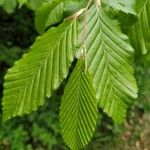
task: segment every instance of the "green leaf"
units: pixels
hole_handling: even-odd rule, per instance
[[[69,146],[71,149],[76,150],[84,148],[89,142],[95,130],[96,124],[98,117],[98,112],[97,103],[94,90],[92,86],[92,81],[90,76],[88,72],[85,71],[85,67],[84,60],[80,59],[77,63],[75,68],[65,88],[64,94],[62,98],[60,113],[60,121],[62,130],[62,134],[65,141]]]
[[[36,12],[35,25],[38,32],[42,34],[44,32],[45,28],[56,23],[57,23],[62,20],[63,16],[63,12],[64,2],[63,4],[62,0],[52,0],[52,1],[44,3],[43,4],[43,5],[36,10]]]
[[[139,50],[144,54],[146,54],[149,49],[150,51],[150,0],[140,0],[136,2],[136,10],[138,15],[138,19],[139,18],[137,23],[133,26],[130,33],[130,37],[134,48],[138,51]]]
[[[49,29],[43,36],[37,38],[36,42],[33,45],[30,50],[30,52],[24,55],[23,58],[16,62],[13,68],[9,69],[7,74],[5,77],[4,90],[3,103],[2,101],[3,109],[3,119],[4,121],[12,117],[29,113],[33,110],[36,110],[39,106],[44,104],[45,98],[51,96],[53,91],[58,88],[58,87],[63,80],[67,76],[69,68],[73,59],[74,54],[75,50],[77,34],[76,28],[77,28],[76,20],[65,22],[56,28]]]
[[[46,0],[29,0],[26,2],[26,6],[30,9],[34,11],[36,11],[36,9],[40,7],[44,2]]]
[[[97,6],[92,6],[90,10],[87,13],[85,18],[83,17],[81,21],[81,25],[80,29],[81,37],[79,40],[81,42],[81,46],[84,40],[84,46],[86,50],[86,61],[89,72],[93,77],[94,86],[96,91],[96,96],[99,101],[99,107],[103,109],[108,115],[112,117],[114,121],[118,122],[122,122],[126,114],[127,108],[133,103],[133,99],[137,97],[137,88],[135,79],[133,75],[132,61],[133,57],[134,50],[127,41],[128,37],[121,33],[120,29],[116,21],[111,20],[103,10]]]
[[[106,4],[110,6],[115,9],[122,11],[126,13],[130,13],[131,14],[136,15],[135,6],[135,0],[105,0],[101,1],[105,4]]]

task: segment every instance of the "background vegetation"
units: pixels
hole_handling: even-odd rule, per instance
[[[113,123],[111,119],[104,114],[100,121],[96,132],[92,142],[89,145],[87,149],[92,150],[97,150],[101,149],[106,150],[150,150],[150,139],[149,141],[150,134],[150,72],[150,54],[146,54],[142,59],[140,56],[135,56],[136,62],[135,66],[136,74],[137,79],[139,87],[139,97],[134,106],[129,111],[127,119],[123,125],[118,125]],[[20,118],[15,118],[2,125],[0,128],[0,150],[66,150],[67,148],[64,144],[61,136],[59,130],[58,114],[59,110],[60,102],[60,98],[63,92],[63,85],[66,83],[63,83],[58,91],[57,90],[51,99],[47,100],[47,103],[36,112],[24,117]],[[3,88],[2,85],[4,76],[8,68],[12,66],[14,61],[20,58],[22,54],[27,51],[26,49],[32,44],[37,34],[34,27],[34,13],[30,10],[23,6],[20,10],[16,9],[14,13],[10,14],[8,13],[12,10],[7,8],[8,12],[7,13],[0,7],[0,100],[1,102]],[[1,112],[0,117],[1,119]]]

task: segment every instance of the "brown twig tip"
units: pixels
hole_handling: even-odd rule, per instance
[[[84,8],[80,10],[71,16],[68,17],[64,20],[70,20],[78,18],[85,10],[85,8]]]

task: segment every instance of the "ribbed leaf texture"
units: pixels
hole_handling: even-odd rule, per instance
[[[79,30],[82,30],[81,35],[80,41],[83,43],[82,41],[85,40],[86,58],[87,68],[89,72],[93,77],[94,86],[96,91],[96,96],[99,101],[99,107],[103,109],[109,116],[113,118],[114,121],[118,122],[122,122],[126,115],[127,108],[133,103],[133,98],[137,98],[137,88],[135,79],[133,75],[132,62],[133,52],[133,48],[127,43],[128,37],[122,34],[118,26],[117,22],[110,20],[105,12],[98,6],[92,6],[86,14],[86,18],[81,19],[81,26]],[[87,25],[83,28],[83,27],[84,25]]]
[[[6,120],[12,117],[25,114],[37,109],[41,105],[43,105],[45,98],[51,96],[54,89],[57,89],[63,79],[67,76],[69,68],[73,59],[77,37],[77,25],[75,20],[71,21],[65,22],[56,28],[49,29],[43,36],[37,38],[36,42],[33,45],[28,53],[24,55],[22,59],[16,62],[14,66],[10,69],[5,77],[4,89],[3,104],[2,102],[3,108],[3,120]]]
[[[96,126],[96,124],[98,117],[98,111],[96,99],[94,90],[92,86],[92,81],[90,75],[85,71],[85,67],[84,60],[80,59],[77,63],[75,68],[65,88],[65,90],[64,94],[62,98],[60,113],[60,119],[62,131],[62,134],[66,143],[67,143],[72,150],[78,150],[84,148],[89,142],[92,136]]]
[[[140,50],[143,54],[146,54],[149,49],[150,51],[150,0],[140,0],[136,1],[136,8],[138,16],[138,21],[132,28],[130,35],[132,42],[133,45],[136,50]]]

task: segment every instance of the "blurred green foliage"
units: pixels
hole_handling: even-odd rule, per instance
[[[8,12],[6,13],[12,13],[16,7],[17,3],[17,1],[15,0],[10,0],[12,1],[8,0],[0,0],[0,5],[4,7],[2,8],[6,11]]]
[[[20,8],[25,4],[29,9],[34,10],[40,6],[43,2],[46,2],[50,0],[0,0],[0,5],[2,8],[4,10],[9,14],[13,13],[15,11],[16,7]]]
[[[48,100],[46,105],[38,111],[33,113],[32,114],[28,116],[24,116],[23,118],[17,118],[10,121],[3,125],[2,129],[0,133],[0,147],[5,150],[5,149],[16,150],[37,149],[35,150],[50,149],[63,149],[63,145],[62,140],[60,134],[58,123],[58,110],[57,110],[59,103],[60,98],[55,95],[54,97],[49,100]]]
[[[143,58],[137,57],[135,68],[135,72],[137,79],[139,87],[139,99],[133,107],[129,112],[127,120],[124,125],[118,125],[114,124],[112,120],[104,114],[101,119],[101,123],[98,124],[97,130],[92,142],[89,144],[88,149],[91,150],[97,150],[101,149],[106,150],[118,150],[123,148],[126,150],[130,149],[135,150],[139,149],[142,150],[145,148],[150,149],[150,142],[148,142],[148,138],[150,135],[149,129],[150,117],[150,79],[149,81],[150,73],[150,54],[146,55],[141,57]],[[34,112],[21,118],[15,118],[2,125],[0,128],[0,150],[62,150],[67,149],[64,144],[62,138],[60,134],[59,121],[58,123],[59,112],[60,98],[63,92],[63,86],[55,93],[51,99],[48,99],[46,104],[36,112]],[[34,13],[30,11],[25,7],[19,10],[17,8],[13,14],[8,14],[1,9],[0,10],[0,101],[1,101],[3,86],[2,88],[3,79],[4,75],[9,67],[13,65],[13,62],[21,57],[21,56],[31,44],[34,40],[37,34],[34,28]],[[8,13],[13,8],[6,8]],[[0,0],[0,4],[3,2]],[[0,117],[1,119],[1,112]]]

